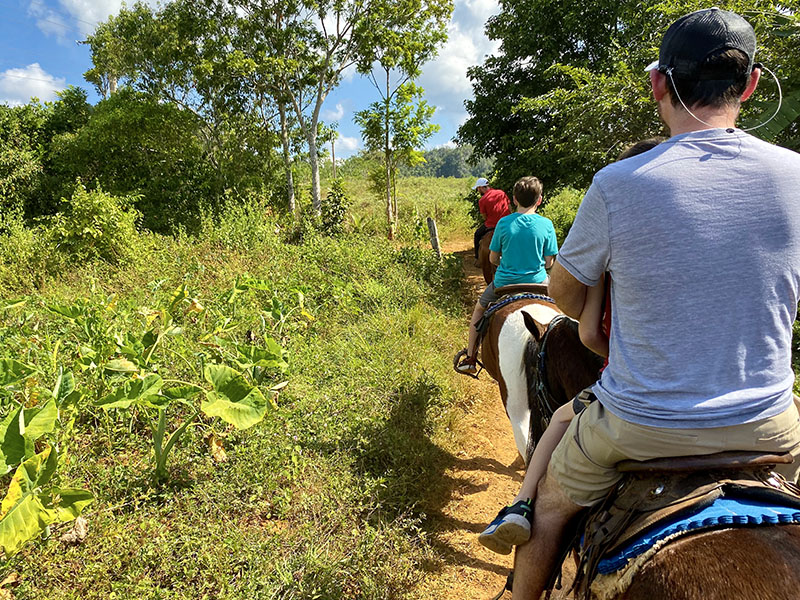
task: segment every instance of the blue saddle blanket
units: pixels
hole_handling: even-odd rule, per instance
[[[608,574],[618,570],[625,566],[629,560],[638,556],[659,542],[671,536],[697,530],[725,527],[800,523],[800,509],[776,506],[769,503],[740,498],[723,497],[717,499],[713,503],[693,514],[679,516],[665,521],[646,531],[619,550],[601,560],[598,567],[599,574]]]

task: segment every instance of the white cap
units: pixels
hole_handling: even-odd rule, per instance
[[[489,181],[485,178],[478,178],[475,184],[472,188],[474,190],[480,187],[488,186],[489,185]]]
[[[659,60],[656,60],[651,63],[645,68],[645,72],[648,72],[655,69],[658,69],[660,65]]]

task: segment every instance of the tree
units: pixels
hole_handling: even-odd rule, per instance
[[[160,102],[152,96],[123,86],[119,91],[96,104],[90,121],[78,131],[55,137],[52,146],[52,171],[61,185],[56,197],[69,197],[78,178],[92,190],[98,186],[116,196],[138,195],[136,207],[143,215],[143,225],[151,230],[167,232],[180,225],[191,230],[198,225],[202,208],[210,208],[208,199],[221,196],[224,191],[215,169],[207,159],[202,136],[197,134],[203,124],[196,115],[171,103]],[[249,169],[257,167],[251,159]]]
[[[422,160],[415,152],[438,128],[426,124],[435,111],[421,100],[423,90],[412,83],[420,74],[421,66],[436,54],[438,46],[446,40],[446,27],[453,9],[451,0],[387,0],[377,3],[368,17],[369,26],[365,33],[365,50],[360,58],[358,66],[360,72],[367,74],[380,95],[380,100],[356,116],[368,145],[374,149],[380,148],[383,152],[385,196],[389,239],[393,239],[397,221],[396,195],[393,191],[397,165],[402,161],[411,165]],[[420,98],[419,104],[413,104],[415,98]],[[376,72],[382,76],[379,82]],[[393,72],[396,76],[392,82]]]
[[[501,187],[509,187],[521,175],[536,174],[548,188],[564,185],[587,186],[593,173],[612,160],[626,143],[663,132],[643,68],[657,56],[660,40],[669,24],[682,14],[705,7],[698,1],[609,0],[587,3],[574,0],[502,0],[502,12],[488,21],[487,36],[501,42],[501,52],[469,71],[475,98],[466,103],[470,118],[459,128],[459,141],[474,144],[478,156],[496,157],[496,177]],[[769,33],[777,15],[787,13],[782,4],[761,0],[724,1],[719,7],[743,13],[754,26],[759,40],[759,60],[781,66],[783,80],[797,80],[797,44]],[[741,122],[746,122],[758,106],[745,103]],[[531,15],[538,16],[533,29],[518,26]]]
[[[33,197],[39,183],[43,169],[41,148],[42,134],[47,117],[47,108],[37,102],[20,107],[11,107],[0,104],[0,208],[4,213],[11,212],[20,213],[25,209],[29,199]]]
[[[201,139],[206,158],[211,164],[218,179],[213,189],[236,191],[249,176],[241,172],[240,165],[252,166],[252,157],[258,157],[261,163],[256,173],[270,172],[274,169],[272,148],[278,143],[273,130],[262,127],[259,111],[259,90],[253,88],[249,76],[255,66],[241,49],[234,46],[239,24],[235,12],[214,1],[204,3],[187,0],[174,0],[156,11],[139,2],[103,24],[85,41],[91,48],[94,67],[86,73],[86,78],[101,89],[110,72],[120,84],[125,83],[159,101],[170,103],[181,110],[191,112],[198,120],[197,134]]]
[[[84,126],[90,118],[92,110],[84,90],[71,86],[58,93],[58,101],[42,103],[35,100],[27,105],[16,107],[0,106],[0,206],[4,211],[23,212],[29,217],[36,217],[53,212],[60,198],[59,194],[63,183],[53,167],[53,143],[61,136],[70,134]]]
[[[439,126],[429,122],[435,110],[423,98],[423,90],[412,82],[408,82],[398,88],[391,99],[372,103],[368,109],[357,113],[355,119],[361,128],[368,149],[381,152],[382,158],[382,176],[374,178],[376,191],[382,188],[385,192],[388,238],[393,240],[397,224],[396,182],[397,168],[402,164],[413,166],[424,160],[422,152],[418,150],[430,136],[438,130]]]

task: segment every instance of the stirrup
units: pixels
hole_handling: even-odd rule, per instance
[[[478,368],[475,374],[461,371],[457,368],[462,358],[468,356],[468,349],[464,348],[455,355],[453,361],[453,367],[456,372],[462,375],[466,375],[478,380],[478,376],[484,368],[483,364],[476,357],[475,361]]]

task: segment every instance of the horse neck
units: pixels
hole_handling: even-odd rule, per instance
[[[557,327],[559,334],[552,337],[546,363],[547,376],[555,394],[557,389],[561,395],[558,399],[564,402],[571,400],[582,390],[596,382],[603,363],[603,358],[591,351],[580,341],[577,322],[571,320],[560,323]]]

